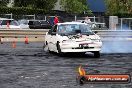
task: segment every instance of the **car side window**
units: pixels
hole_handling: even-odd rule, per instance
[[[33,21],[29,21],[28,25],[33,25]]]
[[[34,21],[34,25],[40,25],[40,22],[38,21]]]
[[[12,20],[3,20],[1,24],[2,25],[7,25],[8,22],[10,25],[11,21],[14,21]]]

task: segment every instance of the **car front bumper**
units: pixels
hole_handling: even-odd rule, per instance
[[[100,51],[102,49],[98,48],[94,48],[96,49],[61,49],[61,52],[89,52]]]
[[[60,45],[61,51],[62,52],[87,52],[100,51],[101,50],[102,42],[97,42],[99,43],[75,43],[71,44],[73,43],[68,44],[67,42],[67,44],[63,43]],[[80,46],[80,44],[87,44],[87,46],[83,47],[84,46]]]

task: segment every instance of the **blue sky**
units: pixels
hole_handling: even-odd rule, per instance
[[[105,12],[106,11],[106,7],[104,1],[105,0],[87,0],[88,4],[88,5],[92,11],[93,12]]]

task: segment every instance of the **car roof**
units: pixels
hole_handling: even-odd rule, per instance
[[[62,23],[57,23],[57,25],[66,24],[84,24],[88,25],[86,23],[76,22],[66,22]]]

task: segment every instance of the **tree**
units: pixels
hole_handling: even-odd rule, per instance
[[[127,13],[129,14],[132,13],[132,4],[131,0],[105,0],[105,1],[107,8],[107,14],[108,14],[112,15],[122,13],[120,14]]]
[[[46,11],[50,10],[54,8],[54,4],[58,1],[56,0],[15,0],[15,6],[18,7],[24,7],[38,9],[45,9]]]
[[[4,6],[8,6],[7,5],[9,2],[9,0],[0,0],[0,7]]]
[[[65,11],[69,13],[73,13],[77,14],[82,13],[85,11],[86,12],[91,13],[91,10],[89,10],[87,4],[86,5],[86,0],[81,0],[83,1],[77,0],[61,0],[61,2],[60,2]]]
[[[32,3],[29,3],[33,0],[15,0],[14,3],[15,3],[14,6],[17,7],[26,7]]]

